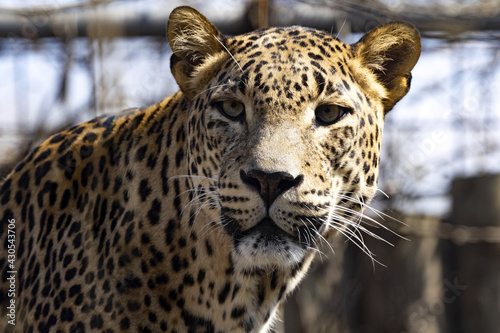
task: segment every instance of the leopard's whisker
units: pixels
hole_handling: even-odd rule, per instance
[[[244,72],[243,69],[235,58],[234,56],[227,48],[224,44],[224,43],[221,42],[217,36],[214,36],[215,38],[219,43],[226,51],[230,56],[239,68],[241,72]]]

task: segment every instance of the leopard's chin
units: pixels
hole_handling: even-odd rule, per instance
[[[308,251],[308,247],[283,230],[270,218],[266,217],[257,224],[249,229],[241,231],[234,220],[230,221],[225,224],[226,231],[228,231],[232,238],[236,252],[236,261],[241,264],[246,268],[263,268],[271,266],[277,267],[288,268],[295,266],[303,260]]]

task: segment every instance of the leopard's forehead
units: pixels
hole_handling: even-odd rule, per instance
[[[316,50],[319,54],[315,56],[322,56],[327,58],[351,55],[350,46],[342,42],[332,35],[322,31],[304,27],[296,26],[291,27],[275,28],[268,28],[259,30],[242,35],[236,36],[228,40],[228,44],[236,54],[251,54],[258,49],[267,50],[268,52],[283,53],[288,53],[296,51]]]
[[[325,75],[334,73],[345,66],[347,61],[352,58],[351,46],[344,43],[328,33],[317,30],[295,26],[286,28],[270,28],[235,37],[228,40],[228,50],[237,60],[241,60],[241,70],[244,71],[252,66],[255,73],[260,72],[262,66],[267,64],[278,66],[267,68],[278,72],[285,71],[292,75],[296,75],[300,71],[319,71]]]

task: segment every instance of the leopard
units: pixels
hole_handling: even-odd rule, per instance
[[[414,26],[401,22],[389,22],[376,27],[352,44],[345,44],[331,33],[301,26],[266,28],[231,37],[224,36],[208,19],[191,7],[181,6],[170,12],[166,35],[172,51],[169,67],[180,90],[155,105],[102,116],[55,134],[32,150],[0,184],[1,276],[1,332],[272,332],[280,306],[303,278],[321,247],[356,223],[377,190],[382,134],[385,116],[410,89],[411,73],[421,53],[420,33]]]

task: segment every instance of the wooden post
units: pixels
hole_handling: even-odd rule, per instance
[[[389,332],[406,333],[442,333],[444,326],[444,307],[440,298],[442,273],[441,268],[439,229],[440,228],[440,218],[420,216],[408,216],[400,219],[404,224],[389,221],[389,219],[380,222],[407,239],[401,238],[382,228],[371,230],[395,246],[390,246],[376,239],[365,237],[365,244],[375,253],[376,259],[388,267],[383,267],[377,264],[373,267],[371,260],[353,245],[349,244],[344,261],[343,289],[350,294],[346,298],[350,332],[365,333],[385,333]]]
[[[448,288],[445,295],[449,301],[450,315],[447,322],[458,322],[456,329],[449,328],[449,333],[465,332],[495,333],[499,331],[500,308],[500,246],[498,242],[500,230],[500,175],[489,175],[455,180],[452,185],[453,208],[452,217],[453,223],[462,234],[458,236],[456,277],[448,274]]]
[[[330,256],[328,262],[316,262],[303,282],[291,297],[297,298],[286,303],[285,318],[285,333],[385,333],[389,332],[402,333],[443,333],[445,324],[444,319],[444,303],[441,298],[441,285],[442,279],[439,232],[441,222],[439,218],[419,216],[399,217],[404,224],[392,221],[388,218],[379,222],[410,240],[404,239],[385,229],[371,227],[367,224],[362,225],[394,245],[394,247],[366,235],[363,236],[365,245],[376,255],[375,259],[388,267],[375,263],[352,242],[345,243],[345,237],[338,236],[338,246],[334,247],[336,254]]]

